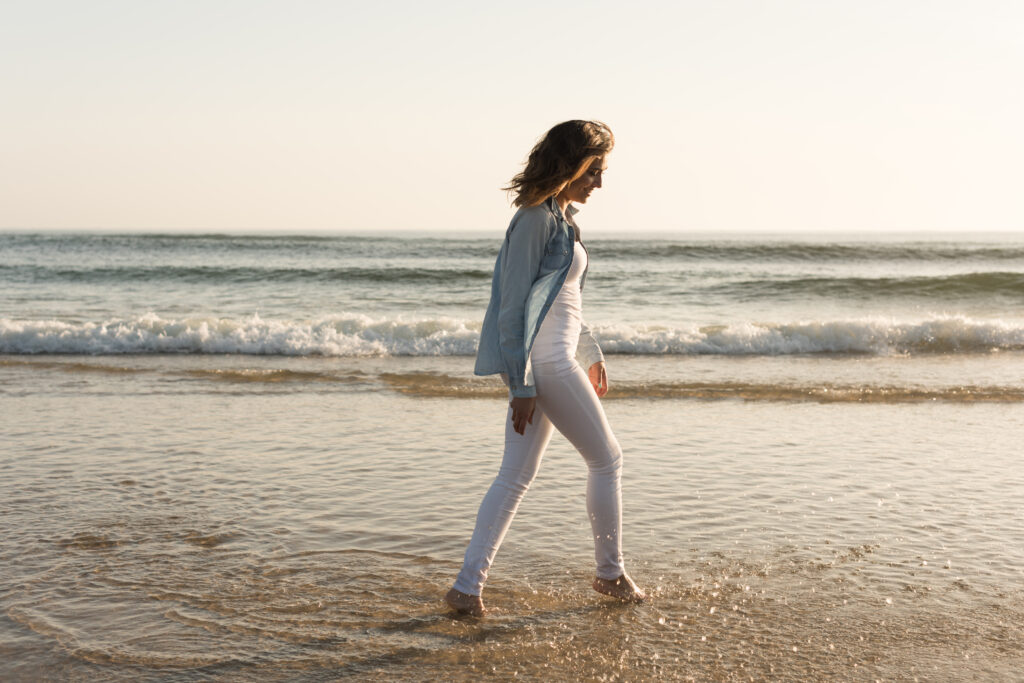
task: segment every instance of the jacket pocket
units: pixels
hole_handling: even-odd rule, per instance
[[[569,244],[561,232],[557,232],[546,244],[541,266],[541,270],[542,274],[557,270],[561,268],[567,264],[570,258]]]

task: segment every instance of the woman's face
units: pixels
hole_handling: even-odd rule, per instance
[[[607,166],[606,158],[602,157],[592,162],[583,175],[565,187],[560,194],[570,202],[585,203],[593,191],[602,186],[602,175]]]

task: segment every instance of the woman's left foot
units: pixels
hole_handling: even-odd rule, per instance
[[[627,574],[624,574],[616,579],[609,579],[595,578],[593,585],[594,590],[600,593],[628,602],[641,603],[646,597],[645,592],[637,586]]]

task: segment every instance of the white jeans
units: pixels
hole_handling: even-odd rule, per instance
[[[537,393],[536,409],[532,421],[521,436],[515,432],[511,423],[511,408],[506,421],[505,451],[499,473],[481,503],[472,537],[454,588],[468,594],[480,596],[490,567],[520,503],[537,472],[544,452],[556,428],[574,445],[584,458],[589,469],[586,502],[595,542],[596,576],[613,580],[624,573],[621,549],[621,449],[610,428],[599,400],[586,374],[573,359],[553,363],[536,363],[533,369]]]

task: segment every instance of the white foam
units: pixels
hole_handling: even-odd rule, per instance
[[[164,319],[152,312],[137,318],[78,323],[55,320],[40,321],[0,319],[0,354],[108,354],[163,353],[358,356],[469,356],[475,354],[481,322],[442,317],[339,315],[308,321],[264,320],[256,315],[242,319],[206,318]],[[851,353],[879,355],[931,353],[983,352],[1024,349],[1024,322],[970,319],[950,316],[911,321],[879,318],[785,323],[747,323],[718,326],[598,326],[595,331],[606,353],[657,355],[780,355],[826,353]]]
[[[0,353],[28,354],[53,353],[78,354],[175,353],[215,354],[365,356],[388,355],[469,355],[475,353],[480,328],[455,319],[406,319],[400,316],[376,319],[363,315],[328,317],[308,322],[264,320],[257,315],[242,319],[216,318],[194,318],[167,320],[150,313],[135,319],[118,319],[97,323],[70,323],[59,321],[18,321],[0,318]]]
[[[747,323],[719,326],[693,326],[680,329],[653,326],[645,327],[610,326],[598,329],[602,348],[606,353],[708,355],[782,355],[824,353],[850,353],[880,355],[928,353],[983,352],[1024,348],[1024,324],[943,316],[915,321],[875,318],[829,321],[804,321],[792,323]]]

